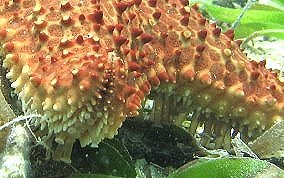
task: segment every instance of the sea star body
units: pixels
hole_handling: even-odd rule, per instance
[[[277,75],[269,70],[265,69],[264,62],[249,61],[239,48],[239,41],[233,41],[233,31],[229,31],[223,34],[215,24],[210,24],[197,10],[197,6],[189,7],[187,0],[125,0],[121,1],[109,0],[104,1],[96,0],[0,0],[0,40],[5,58],[2,65],[8,69],[7,77],[12,81],[12,85],[23,104],[23,110],[27,113],[37,112],[43,117],[34,121],[57,143],[56,157],[68,161],[75,139],[79,139],[82,146],[90,144],[97,145],[103,138],[112,138],[126,117],[138,115],[138,110],[147,95],[154,89],[157,95],[155,120],[168,112],[168,120],[172,120],[178,112],[191,111],[195,112],[190,129],[193,133],[199,122],[205,123],[205,132],[216,134],[216,142],[221,146],[222,141],[230,136],[230,131],[232,127],[250,135],[268,128],[283,115],[283,84],[278,80]],[[164,105],[159,106],[160,100],[170,100]]]

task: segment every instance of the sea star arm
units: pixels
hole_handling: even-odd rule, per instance
[[[163,119],[173,121],[180,112],[186,112],[190,111],[194,113],[190,129],[191,133],[195,133],[196,128],[200,124],[204,124],[204,133],[210,135],[214,135],[217,147],[224,146],[228,147],[228,141],[231,136],[231,128],[235,129],[250,139],[254,138],[268,128],[274,123],[282,119],[283,113],[283,83],[279,81],[277,74],[265,68],[265,61],[259,62],[251,61],[244,55],[239,47],[240,41],[234,41],[234,32],[230,30],[224,33],[214,23],[210,24],[198,11],[197,4],[189,9],[186,1],[175,2],[169,1],[170,6],[165,5],[162,9],[159,22],[152,26],[153,32],[157,34],[166,34],[166,38],[161,43],[162,35],[150,44],[149,56],[157,56],[151,59],[157,63],[151,68],[156,70],[152,73],[148,72],[148,78],[152,86],[162,84],[155,92],[153,97],[156,103],[154,119],[157,120]],[[150,19],[150,15],[146,18]]]

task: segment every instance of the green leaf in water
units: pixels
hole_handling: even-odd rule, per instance
[[[265,2],[263,3],[267,5],[281,10],[284,11],[284,0],[271,0],[267,1],[263,1]]]
[[[245,14],[241,21],[241,23],[249,23],[256,22],[254,23],[263,22],[261,23],[266,22],[282,24],[284,25],[284,15],[283,11],[279,11],[263,10],[253,10],[249,9]],[[220,20],[225,21],[230,23],[234,22],[242,11],[242,9],[236,9],[226,8],[214,5],[209,4],[205,3],[204,6],[206,10],[209,14],[210,15]]]
[[[269,23],[247,23],[246,26],[242,25],[238,26],[235,31],[235,36],[237,39],[241,38],[245,38],[253,34],[259,34],[256,36],[264,35],[269,36],[273,36],[282,39],[284,39],[284,25]]]
[[[109,175],[97,174],[76,174],[69,177],[72,178],[123,178],[121,177],[113,176]]]
[[[128,152],[124,146],[116,140],[105,140],[99,144],[99,148],[93,148],[89,147],[78,149],[82,151],[77,154],[74,154],[74,157],[72,157],[72,162],[73,166],[79,169],[81,173],[97,173],[109,175],[118,176],[126,178],[132,178],[136,176],[135,168],[132,159],[128,153]],[[80,157],[77,155],[85,155],[87,156]]]
[[[279,38],[284,39],[284,35],[283,31],[284,27],[284,12],[271,6],[262,6],[262,9],[249,9],[244,15],[236,29],[236,38],[244,38],[257,31],[270,30],[271,32],[267,31],[264,35],[274,36]],[[207,3],[202,3],[203,7],[208,13],[211,16],[220,21],[228,23],[233,23],[237,19],[239,15],[242,11],[242,9],[234,9],[226,8],[214,5]]]
[[[190,177],[199,178],[203,178],[207,177],[214,178],[224,178],[228,177],[235,178],[252,177],[262,171],[271,166],[271,164],[265,161],[255,159],[251,158],[223,158],[219,159],[209,159],[199,160],[194,164],[186,165],[180,168],[167,178],[186,178]],[[283,174],[282,169],[276,169],[277,175]]]

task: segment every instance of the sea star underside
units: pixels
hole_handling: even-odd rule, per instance
[[[194,112],[190,129],[193,133],[198,124],[202,123],[205,127],[205,133],[215,135],[216,145],[221,146],[231,135],[231,127],[250,136],[256,135],[268,128],[275,122],[282,119],[284,103],[283,86],[275,73],[265,68],[265,62],[249,61],[239,48],[240,41],[233,41],[234,34],[232,30],[223,33],[215,24],[211,24],[199,13],[196,5],[189,7],[187,0],[54,0],[0,0],[0,42],[4,58],[3,66],[8,69],[7,75],[20,99],[25,113],[35,113],[42,114],[41,118],[35,119],[35,124],[58,144],[54,156],[62,160],[69,161],[73,143],[76,139],[80,140],[81,146],[91,145],[96,146],[103,138],[112,138],[127,117],[137,116],[142,103],[150,92],[154,93],[156,113],[154,119],[158,120],[162,117],[171,122],[179,112]],[[164,105],[160,101],[166,101]]]

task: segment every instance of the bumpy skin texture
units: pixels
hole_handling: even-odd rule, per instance
[[[266,69],[264,62],[258,63],[248,60],[239,48],[239,41],[233,41],[233,32],[229,31],[223,34],[215,24],[209,24],[197,10],[197,6],[189,7],[187,0],[125,0],[121,1],[107,0],[0,0],[0,40],[5,58],[2,65],[9,70],[7,77],[11,79],[14,88],[23,104],[23,110],[28,113],[34,112],[42,114],[42,118],[36,120],[36,124],[40,125],[42,130],[47,130],[48,135],[58,143],[56,157],[68,161],[74,140],[79,139],[82,146],[90,144],[96,145],[104,138],[112,138],[126,117],[138,115],[138,110],[146,96],[154,89],[157,94],[157,100],[162,100],[168,97],[173,98],[172,105],[158,107],[154,119],[164,113],[171,111],[168,115],[169,119],[180,110],[194,111],[191,129],[193,133],[198,122],[205,123],[205,132],[217,134],[217,143],[227,139],[223,135],[229,135],[232,127],[252,135],[268,128],[283,115],[283,85],[278,79],[276,74]],[[167,111],[166,107],[174,107]],[[162,102],[157,101],[157,105]]]

